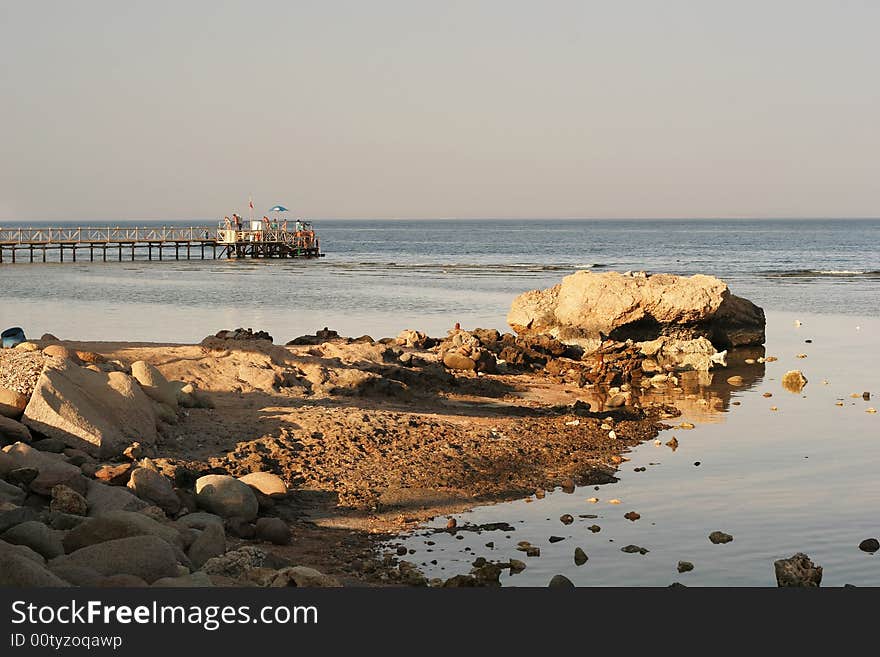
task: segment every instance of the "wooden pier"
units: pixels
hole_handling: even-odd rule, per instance
[[[34,262],[62,262],[124,260],[213,259],[322,257],[319,240],[312,229],[291,231],[278,229],[239,230],[204,226],[180,227],[117,227],[31,228],[0,228],[0,263]],[[49,254],[58,256],[50,259]]]

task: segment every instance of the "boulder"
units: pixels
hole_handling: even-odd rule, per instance
[[[136,361],[131,364],[131,376],[138,382],[145,393],[157,402],[165,404],[173,409],[177,408],[178,401],[177,397],[178,387],[167,380],[165,376],[155,367],[144,361]]]
[[[714,368],[716,364],[726,366],[725,360],[726,352],[718,353],[712,343],[706,337],[698,337],[693,339],[685,340],[663,336],[655,340],[637,343],[640,354],[652,360],[664,369],[668,367],[677,371],[707,371]]]
[[[82,363],[74,351],[60,344],[53,344],[44,348],[42,352],[44,356],[61,360],[69,360],[78,365]]]
[[[98,517],[89,519],[70,530],[63,540],[65,552],[70,553],[81,549],[87,546],[113,540],[135,536],[155,536],[175,547],[180,548],[182,544],[181,538],[174,526],[168,526],[137,512],[121,511],[110,511]]]
[[[20,507],[10,508],[6,510],[0,511],[0,533],[4,532],[8,529],[18,524],[32,520],[36,520],[38,516],[37,512],[32,507]]]
[[[26,491],[19,487],[1,479],[0,480],[0,502],[10,503],[18,506],[23,505],[27,495]]]
[[[0,387],[0,415],[8,418],[15,419],[20,418],[28,403],[28,397],[14,390]]]
[[[274,498],[284,498],[288,493],[287,486],[279,476],[268,472],[254,472],[239,478],[239,480],[264,495]]]
[[[815,565],[805,553],[796,553],[791,558],[774,561],[774,568],[778,587],[819,587],[822,579],[822,567]]]
[[[88,504],[85,498],[80,494],[68,486],[60,484],[53,487],[51,493],[50,511],[79,516],[85,516],[88,511]]]
[[[31,560],[43,566],[46,562],[46,559],[41,555],[28,546],[9,543],[1,539],[0,540],[0,553],[7,552],[12,552]]]
[[[164,540],[155,535],[141,535],[107,541],[87,546],[53,560],[50,565],[55,566],[70,565],[88,567],[105,576],[124,574],[137,576],[149,583],[164,577],[173,577],[179,575],[178,564],[174,549]]]
[[[296,566],[281,569],[268,581],[267,585],[272,588],[281,587],[319,587],[323,588],[334,587],[342,587],[342,584],[334,577],[322,573],[312,568],[301,566]]]
[[[284,521],[279,518],[266,517],[258,519],[255,526],[255,534],[258,539],[280,545],[286,545],[290,543],[291,539],[291,531],[288,525]]]
[[[131,490],[141,499],[152,503],[159,507],[168,514],[176,514],[180,509],[180,501],[169,479],[163,475],[149,468],[137,467],[131,473],[127,486]]]
[[[250,487],[246,484],[228,475],[208,475],[198,478],[195,487],[197,502],[202,508],[225,518],[239,517],[249,521],[257,517],[259,507],[257,499]]]
[[[65,587],[70,585],[42,565],[13,551],[0,550],[0,587],[19,588],[44,587]]]
[[[0,536],[6,542],[15,545],[24,545],[30,548],[47,559],[51,559],[64,554],[64,548],[61,542],[65,532],[51,529],[41,522],[37,521],[28,521],[10,528]]]
[[[214,587],[215,585],[207,574],[200,571],[198,571],[191,574],[165,578],[160,579],[153,582],[152,586],[157,587],[182,588],[193,588]]]
[[[2,414],[2,409],[0,409],[0,444],[8,444],[17,442],[30,443],[32,439],[30,432],[26,426],[15,420]]]
[[[50,496],[52,488],[59,484],[65,484],[78,491],[85,490],[86,481],[79,468],[69,463],[59,455],[51,453],[38,451],[23,443],[16,443],[2,449],[7,458],[0,459],[0,476],[5,476],[9,471],[19,468],[35,468],[39,474],[30,484],[30,490],[40,495]]]
[[[89,515],[98,516],[111,511],[137,511],[150,505],[136,496],[123,487],[106,485],[90,479],[85,497],[89,507]]]
[[[204,512],[194,512],[182,516],[176,520],[176,524],[185,528],[189,528],[203,530],[210,524],[214,524],[219,525],[222,529],[224,526],[224,522],[223,518],[215,514]]]
[[[135,440],[148,445],[155,445],[157,439],[155,414],[148,398],[131,377],[119,372],[96,372],[78,367],[68,360],[47,364],[37,383],[33,394],[24,412],[23,421],[30,429],[50,437],[60,438],[68,446],[81,449],[91,455],[101,458],[117,456]]]
[[[48,565],[48,569],[54,574],[67,582],[71,585],[81,587],[97,587],[105,578],[95,570],[86,566],[67,564],[59,564],[54,562]]]
[[[209,559],[219,556],[225,553],[226,549],[226,540],[224,528],[216,523],[209,523],[190,547],[187,553],[193,567],[197,569],[202,567]]]
[[[520,335],[542,334],[552,336],[567,344],[577,345],[591,351],[597,348],[603,336],[615,340],[649,341],[664,336],[686,340],[705,337],[718,349],[749,345],[761,345],[765,339],[765,319],[763,310],[749,301],[731,294],[726,283],[714,277],[702,275],[685,277],[668,274],[653,274],[579,271],[564,278],[562,283],[546,290],[526,292],[514,300],[507,318],[508,323]]]

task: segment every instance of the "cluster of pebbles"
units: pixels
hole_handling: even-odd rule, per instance
[[[40,351],[24,351],[16,349],[0,349],[0,387],[15,391],[28,397],[32,394],[44,366],[45,358]]]

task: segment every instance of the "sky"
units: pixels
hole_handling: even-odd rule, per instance
[[[0,218],[5,225],[40,220],[108,221],[210,218],[245,210],[251,193],[258,212],[280,202],[298,215],[319,218],[525,218],[880,217],[880,86],[878,82],[880,3],[870,0],[578,0],[425,0],[77,1],[3,0],[0,4]]]

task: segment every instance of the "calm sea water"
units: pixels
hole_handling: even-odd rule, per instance
[[[388,335],[410,326],[441,334],[455,322],[505,329],[505,315],[514,296],[525,290],[551,286],[576,269],[665,271],[684,274],[713,273],[728,281],[733,291],[768,309],[820,313],[877,314],[880,288],[880,221],[806,221],[784,220],[736,221],[496,221],[316,221],[326,257],[318,261],[158,261],[0,265],[0,325],[22,325],[28,334],[56,333],[59,337],[193,342],[222,328],[249,327],[265,329],[282,341],[327,325],[346,334]]]

